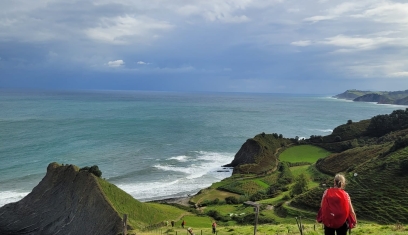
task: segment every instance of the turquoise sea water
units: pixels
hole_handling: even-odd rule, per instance
[[[196,192],[226,177],[230,176],[231,172],[219,172],[223,165],[231,162],[235,154],[246,140],[262,132],[283,134],[284,137],[308,137],[312,135],[329,135],[332,129],[350,119],[356,121],[367,119],[379,114],[387,114],[396,109],[405,109],[405,106],[380,105],[345,101],[322,96],[310,95],[224,93],[182,93],[160,92],[118,91],[20,91],[0,90],[0,205],[19,200],[32,190],[45,175],[47,165],[52,162],[76,165],[80,167],[98,165],[103,173],[102,177],[117,185],[137,199],[143,201],[182,196]]]

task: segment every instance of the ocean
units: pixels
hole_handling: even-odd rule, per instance
[[[351,120],[355,122],[381,114],[388,114],[397,109],[405,109],[407,106],[384,105],[335,99],[328,95],[257,94],[241,93],[187,93],[165,92],[123,91],[58,91],[0,90],[0,206],[20,200],[32,190],[46,174],[48,163],[73,164],[81,167],[98,165],[104,178],[116,185],[140,201],[146,201],[185,196],[196,193],[200,190],[231,175],[231,170],[226,170],[221,166],[231,162],[235,154],[246,140],[260,133],[278,133],[288,138],[301,137],[307,138],[312,135],[329,135],[336,126]]]

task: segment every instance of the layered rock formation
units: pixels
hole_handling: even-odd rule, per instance
[[[273,134],[267,134],[264,133],[257,135],[253,138],[247,140],[241,147],[230,164],[225,165],[225,167],[233,167],[233,174],[239,173],[254,174],[264,174],[273,171],[277,169],[278,161],[278,154],[280,150],[289,145],[293,143],[294,140],[283,138],[283,136],[275,133]]]
[[[31,193],[21,200],[17,202],[8,204],[0,208],[0,234],[5,235],[19,235],[30,234],[34,235],[39,234],[43,235],[52,234],[64,235],[65,234],[96,234],[100,235],[107,234],[118,234],[122,228],[122,221],[121,217],[113,208],[100,188],[96,176],[86,171],[79,171],[78,167],[71,165],[62,166],[56,163],[50,163],[47,169],[47,174]]]

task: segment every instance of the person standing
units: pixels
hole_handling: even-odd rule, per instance
[[[183,229],[185,225],[185,221],[184,218],[181,224],[181,225]]]
[[[217,225],[215,221],[213,221],[212,226],[212,233],[215,234],[216,234],[216,229]]]
[[[322,197],[321,208],[319,212],[321,221],[324,225],[325,235],[346,235],[348,230],[355,226],[357,222],[356,214],[352,205],[351,200],[349,195],[344,189],[346,185],[346,180],[343,174],[337,174],[334,178],[334,187],[326,189]]]

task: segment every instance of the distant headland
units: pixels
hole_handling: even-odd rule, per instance
[[[408,105],[408,90],[402,91],[365,91],[353,89],[344,92],[340,94],[333,96],[334,98],[351,100],[361,102],[375,102],[379,104],[387,104],[404,105]]]

